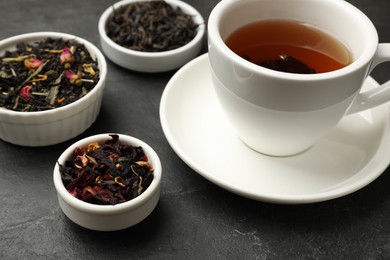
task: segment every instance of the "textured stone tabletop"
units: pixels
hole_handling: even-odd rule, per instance
[[[388,259],[390,253],[390,169],[386,170],[378,179],[355,193],[329,201],[305,205],[277,205],[252,200],[233,194],[210,182],[188,167],[175,153],[166,140],[161,127],[159,115],[160,99],[165,86],[176,71],[156,74],[145,74],[122,69],[108,60],[108,79],[100,114],[96,122],[83,134],[64,143],[48,147],[34,148],[19,147],[0,140],[0,259]],[[115,132],[135,136],[150,144],[160,156],[163,168],[162,192],[160,201],[153,213],[141,223],[128,229],[114,232],[96,232],[85,229],[73,223],[64,215],[59,207],[52,179],[52,171],[57,158],[70,144],[84,137],[105,132]],[[24,33],[39,31],[55,31],[73,34],[86,39],[100,47],[97,25],[101,13],[116,1],[108,0],[53,0],[49,1],[33,0],[1,0],[0,5],[0,39]],[[368,15],[377,27],[381,42],[390,42],[390,0],[349,0]],[[217,0],[185,0],[199,10],[206,21]],[[384,65],[374,71],[373,75],[380,83],[390,79],[389,66]],[[203,52],[208,51],[205,38]]]

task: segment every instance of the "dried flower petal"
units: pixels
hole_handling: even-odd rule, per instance
[[[34,70],[40,67],[43,63],[42,61],[36,58],[27,58],[29,59],[25,59],[24,62],[25,67],[30,70]]]
[[[58,104],[60,104],[64,102],[65,100],[65,99],[63,96],[62,98],[58,98],[57,101]]]
[[[74,163],[77,168],[81,169],[85,167],[89,164],[89,160],[86,155],[87,154],[82,154],[84,155],[77,156],[75,160],[75,163]]]
[[[88,201],[92,200],[94,196],[96,193],[90,186],[88,186],[86,187],[82,190],[81,198],[85,201]]]
[[[47,80],[48,76],[44,74],[39,74],[38,73],[37,78],[31,80],[31,82],[34,82]]]
[[[29,101],[31,97],[31,93],[30,92],[32,88],[32,86],[31,85],[27,85],[21,89],[20,92],[20,97],[26,102],[28,102]]]
[[[114,178],[115,184],[116,182],[119,186],[123,187],[127,187],[126,186],[123,182],[124,182],[122,178],[119,176],[118,176]]]
[[[82,147],[76,147],[74,151],[75,154],[77,155],[81,155],[85,154],[85,149]]]
[[[65,73],[65,75],[69,80],[71,84],[80,85],[82,83],[81,78],[82,75],[80,70],[76,73],[75,73],[70,70],[66,70]]]
[[[96,73],[92,66],[89,64],[83,64],[84,71],[88,73],[92,76],[94,76]]]
[[[62,53],[63,51],[63,49],[44,49],[43,51],[51,53]]]
[[[60,55],[60,62],[61,64],[68,63],[73,63],[74,59],[74,55],[73,54],[68,47],[65,47],[62,51]]]
[[[69,190],[69,193],[73,196],[77,198],[78,197],[79,189],[75,188],[71,190]]]
[[[146,161],[138,161],[134,163],[136,163],[136,164],[143,167],[147,167],[149,169],[153,169],[152,165]]]
[[[100,147],[98,143],[95,142],[93,143],[88,144],[87,148],[87,152],[90,152],[96,150]]]

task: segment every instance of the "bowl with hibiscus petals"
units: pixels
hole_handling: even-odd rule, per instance
[[[0,139],[13,144],[25,146],[44,146],[51,145],[66,141],[80,134],[92,125],[99,113],[106,81],[107,69],[105,58],[96,46],[84,39],[73,35],[56,32],[35,32],[14,36],[0,41]]]
[[[75,223],[85,228],[100,231],[112,231],[128,228],[140,222],[152,213],[159,201],[162,172],[161,163],[157,154],[148,144],[134,137],[121,134],[99,134],[82,139],[69,147],[61,154],[55,165],[53,173],[54,185],[56,189],[60,207],[65,215]]]

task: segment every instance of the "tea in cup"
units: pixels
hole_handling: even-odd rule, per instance
[[[208,21],[208,41],[210,68],[214,88],[221,106],[224,112],[240,139],[251,148],[261,153],[276,156],[288,156],[300,153],[314,145],[346,115],[374,107],[390,100],[390,94],[385,85],[361,94],[361,88],[372,69],[382,62],[390,60],[390,44],[379,44],[377,32],[371,21],[357,8],[345,1],[337,0],[222,0],[213,8]]]

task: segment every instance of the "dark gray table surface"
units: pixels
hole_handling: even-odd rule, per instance
[[[222,259],[390,259],[390,170],[388,169],[375,181],[359,191],[344,197],[325,202],[306,205],[276,205],[250,200],[231,193],[208,181],[189,168],[173,151],[162,132],[159,115],[160,98],[166,84],[175,72],[148,74],[134,72],[118,67],[107,59],[109,73],[101,111],[97,121],[85,133],[67,142],[44,148],[29,148],[12,145],[0,140],[0,259]],[[66,147],[83,137],[106,132],[115,132],[132,135],[145,141],[154,147],[161,159],[163,167],[162,193],[160,201],[153,213],[141,223],[129,229],[113,232],[95,232],[80,227],[72,222],[64,215],[59,207],[52,179],[52,171],[57,158]],[[55,31],[73,34],[85,38],[100,47],[97,26],[99,15],[116,0],[56,0],[52,1],[30,0],[1,0],[0,5],[0,39],[24,33],[39,31]],[[349,0],[368,15],[377,27],[381,42],[390,42],[390,0]],[[218,0],[185,0],[201,12],[206,20]],[[384,65],[372,75],[382,83],[390,78],[388,65]],[[203,52],[207,52],[205,39]]]

